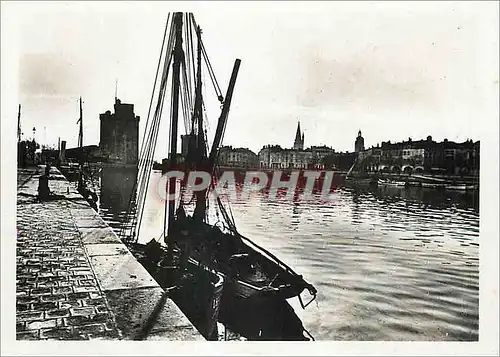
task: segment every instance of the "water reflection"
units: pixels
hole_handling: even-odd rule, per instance
[[[479,222],[477,193],[447,192],[429,189],[385,187],[375,188],[339,187],[335,201],[287,201],[254,196],[249,201],[231,205],[241,231],[269,249],[313,282],[320,292],[319,305],[304,311],[297,308],[297,313],[316,338],[340,340],[478,340],[478,269]],[[300,210],[300,219],[295,215]]]
[[[248,199],[231,202],[231,208],[240,232],[268,249],[314,284],[319,291],[318,304],[301,311],[296,300],[289,301],[306,327],[316,339],[335,340],[478,340],[479,268],[479,196],[477,192],[456,192],[426,188],[382,187],[375,188],[339,187],[334,200],[284,200],[254,193]],[[112,224],[119,222],[128,204],[131,173],[102,171],[101,214]],[[162,233],[164,204],[151,194],[147,197],[144,222],[139,241],[146,242]],[[151,180],[158,180],[161,174],[155,171]]]
[[[127,213],[130,204],[134,204],[135,201],[133,196],[135,179],[137,174],[137,169],[133,168],[125,168],[103,167],[99,175],[100,183],[100,200],[99,209],[101,214],[112,228],[119,229],[127,218]]]
[[[240,336],[253,340],[309,340],[304,335],[303,331],[304,327],[292,308],[286,301],[278,299],[274,301],[269,300],[266,305],[252,299],[234,299],[229,295],[224,295],[219,317],[226,326],[228,332],[236,338]],[[100,180],[100,213],[107,222],[118,232],[123,225],[127,225],[130,218],[127,214],[131,203],[134,204],[134,185],[136,170],[109,168],[105,168],[101,171]],[[194,324],[203,332],[206,327],[206,306],[202,301],[199,291],[202,290],[205,298],[209,289],[205,288],[200,288],[205,280],[196,280],[196,283],[177,284],[177,288],[170,296]],[[162,229],[155,229],[160,227],[158,223],[163,222],[164,204],[150,195],[146,200],[144,226],[138,239],[140,243],[145,243],[152,238],[157,238]],[[159,179],[161,173],[155,172],[151,180]],[[298,204],[293,207],[298,212]]]

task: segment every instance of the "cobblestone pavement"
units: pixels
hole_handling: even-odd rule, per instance
[[[64,180],[57,171],[51,172],[50,189],[56,193],[64,195],[68,198],[49,202],[36,202],[38,179],[43,170],[34,168],[18,170],[17,223],[16,287],[16,331],[18,340],[34,340],[55,339],[76,340],[120,338],[115,319],[103,294],[98,285],[96,278],[84,249],[79,231],[69,208],[77,205],[77,201],[71,201],[68,185],[73,185]]]

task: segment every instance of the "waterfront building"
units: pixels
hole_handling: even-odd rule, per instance
[[[99,146],[103,162],[111,163],[121,165],[137,165],[138,161],[138,147],[139,125],[140,117],[134,114],[134,105],[122,103],[119,99],[115,98],[114,111],[112,114],[109,110],[100,115],[100,141]]]
[[[304,149],[304,134],[300,128],[300,123],[298,123],[293,148],[283,148],[278,145],[266,145],[260,150],[258,155],[259,167],[263,169],[311,169],[313,168],[320,169],[324,168],[323,158],[335,152],[335,150],[325,145],[321,146],[311,146],[310,148]]]
[[[281,148],[279,145],[266,145],[259,152],[259,159],[260,167],[264,169],[307,169],[313,161],[313,153],[310,149],[306,150],[286,149]]]
[[[231,146],[224,146],[219,149],[218,161],[219,159],[219,165],[224,166],[246,168],[256,168],[259,166],[258,161],[258,156],[254,152],[247,148],[234,148]]]
[[[479,171],[479,141],[475,142],[468,140],[462,143],[453,142],[446,139],[439,143],[432,140],[432,136],[428,136],[425,140],[414,141],[410,138],[406,141],[394,143],[387,141],[358,153],[358,169],[371,172],[383,171],[390,172],[403,172],[407,173],[418,172],[437,172],[452,174],[469,174],[476,175]]]
[[[333,152],[327,156],[323,157],[321,161],[323,164],[325,169],[331,170],[342,171],[348,171],[356,160],[358,153],[352,152]]]
[[[71,148],[65,150],[65,155],[66,159],[69,159],[76,162],[95,162],[102,161],[102,156],[100,147],[96,145],[86,145],[86,146]]]

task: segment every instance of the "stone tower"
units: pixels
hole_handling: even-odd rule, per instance
[[[359,130],[358,133],[358,135],[355,141],[355,152],[357,152],[364,151],[365,147],[364,146],[364,139],[361,134],[361,130]]]
[[[304,148],[304,133],[301,134],[300,123],[299,121],[298,124],[295,138],[294,142],[293,149],[298,150],[303,150]]]
[[[101,151],[102,158],[104,162],[120,165],[137,165],[138,161],[138,147],[139,125],[140,117],[134,114],[134,104],[126,104],[115,98],[115,103],[114,107],[115,113],[108,111],[100,115],[100,142],[99,146]]]

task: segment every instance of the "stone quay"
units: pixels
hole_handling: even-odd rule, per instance
[[[38,179],[46,169],[42,166],[18,170],[17,199],[16,292],[16,340],[174,340],[181,341],[204,340],[202,336],[139,262],[134,257],[113,231],[79,194],[74,184],[69,182],[56,168],[50,168],[49,189],[60,197],[56,199],[42,202],[37,201]]]

